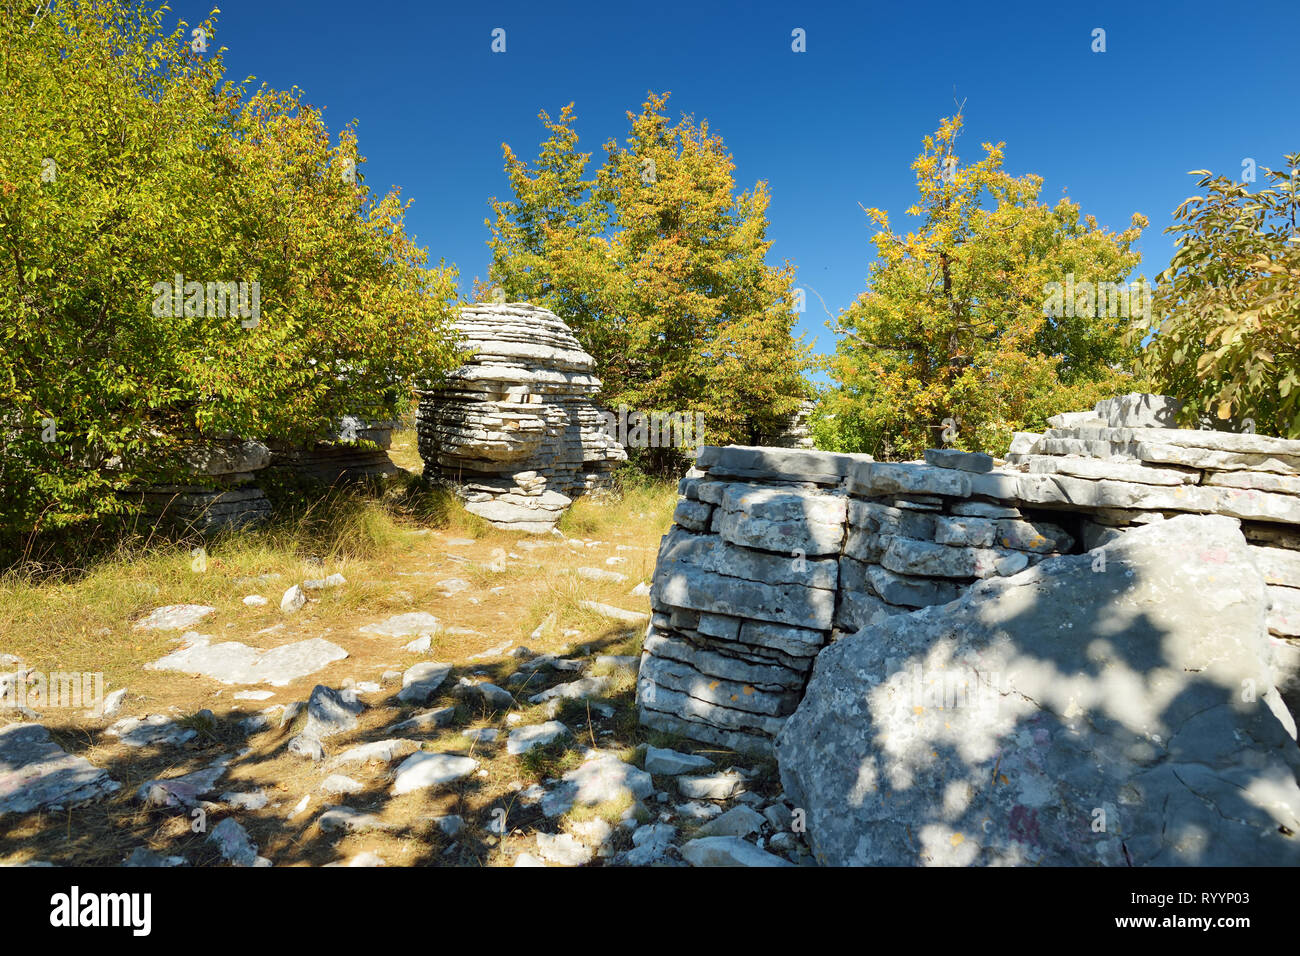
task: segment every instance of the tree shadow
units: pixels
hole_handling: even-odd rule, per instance
[[[512,686],[509,678],[519,662],[508,660],[456,665],[438,690],[420,707],[399,702],[395,686],[368,700],[356,729],[324,739],[327,755],[320,764],[287,751],[301,720],[248,732],[246,712],[230,709],[209,721],[188,717],[180,721],[196,735],[184,744],[127,748],[105,733],[110,720],[97,727],[81,726],[50,709],[39,721],[69,754],[87,757],[121,787],[115,793],[80,806],[7,815],[0,827],[0,855],[81,866],[116,866],[141,846],[163,856],[182,856],[192,866],[226,865],[217,845],[207,838],[222,820],[233,817],[274,866],[344,864],[365,850],[374,850],[391,866],[482,865],[519,831],[555,830],[558,820],[546,817],[536,802],[519,799],[524,786],[504,788],[494,761],[483,760],[485,748],[505,749],[505,712],[454,694],[457,678],[468,676],[509,688],[520,708],[534,707],[528,697],[582,674],[540,667]],[[567,766],[589,746],[623,748],[636,741],[634,687],[630,685],[605,697],[561,702],[559,717],[572,731],[537,762],[535,783],[544,784],[546,770]],[[394,794],[392,780],[405,754],[387,764],[331,763],[351,747],[404,738],[427,750],[477,759],[492,772],[487,780],[474,773],[449,784],[414,793]],[[149,806],[139,793],[144,784],[200,772],[227,758],[226,771],[195,805]],[[336,806],[378,819],[382,827],[355,833],[321,828],[322,815]],[[627,630],[613,626],[580,642],[589,656],[627,643]],[[394,726],[410,716],[452,707],[454,713],[446,726],[397,730]],[[254,793],[261,790],[269,797],[266,808],[240,810],[221,801],[223,793]],[[320,782],[335,773],[352,776],[363,786],[356,792],[325,795]],[[486,720],[502,729],[496,741],[482,743],[463,737],[461,732]],[[463,828],[445,833],[437,821],[452,814],[463,818]],[[311,801],[300,814],[293,807],[305,790]]]
[[[824,649],[809,684],[820,699],[789,718],[778,745],[786,790],[807,807],[809,840],[821,861],[855,865],[1207,865],[1300,864],[1300,758],[1292,719],[1273,684],[1264,618],[1267,592],[1244,547],[1235,550],[1223,524],[1203,537],[1160,537],[1159,524],[1084,555],[1051,559],[1014,577],[981,582],[955,602],[888,619]],[[1191,541],[1189,552],[1174,555],[1160,548]]]

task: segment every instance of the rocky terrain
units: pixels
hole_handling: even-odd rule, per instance
[[[203,572],[140,576],[139,594],[192,592],[199,600],[181,603],[132,602],[139,610],[76,641],[65,624],[57,650],[47,634],[5,635],[5,687],[25,686],[23,706],[5,709],[0,745],[0,861],[10,864],[174,866],[411,865],[790,865],[811,862],[792,808],[783,803],[774,765],[638,727],[633,699],[655,545],[669,511],[612,513],[602,537],[554,534],[535,539],[492,530],[480,537],[410,528],[400,552],[381,561],[305,562],[297,572],[228,567],[216,551]],[[98,669],[106,642],[124,653],[108,669],[102,713],[34,694],[53,670]]]

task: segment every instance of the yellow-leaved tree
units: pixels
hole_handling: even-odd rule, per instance
[[[1003,145],[983,144],[984,158],[963,167],[955,149],[963,117],[944,118],[912,164],[919,196],[906,213],[917,220],[915,228],[902,235],[892,228],[886,211],[865,210],[879,229],[865,293],[833,323],[840,340],[830,364],[835,384],[822,399],[813,428],[819,447],[871,453],[882,459],[908,459],[944,442],[968,451],[1005,452],[1014,431],[1041,429],[1050,414],[1089,407],[1100,398],[1141,387],[1129,370],[1140,346],[1124,339],[1135,313],[1150,307],[1146,283],[1123,284],[1140,260],[1132,247],[1147,219],[1135,213],[1130,229],[1108,232],[1066,198],[1051,207],[1040,201],[1041,176],[1014,177],[1003,169]]]
[[[505,298],[545,304],[567,321],[596,360],[604,385],[600,400],[611,409],[625,405],[641,412],[702,412],[709,443],[752,443],[772,434],[809,392],[804,376],[810,349],[794,337],[794,269],[787,263],[769,266],[766,212],[771,198],[765,183],[737,193],[733,161],[720,137],[688,115],[673,123],[665,112],[668,94],[650,94],[638,114],[629,112],[630,133],[624,142],[608,141],[604,164],[588,179],[590,155],[578,152],[571,104],[556,121],[540,114],[550,134],[532,168],[504,147],[513,199],[493,201],[491,285],[500,286]],[[676,468],[680,458],[661,449],[650,449],[641,459],[652,467]]]

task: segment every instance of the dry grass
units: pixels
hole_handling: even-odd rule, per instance
[[[267,528],[224,535],[206,544],[206,563],[195,563],[191,542],[137,544],[91,566],[44,579],[12,574],[0,579],[0,651],[19,655],[32,669],[104,672],[106,689],[129,689],[120,716],[168,713],[187,718],[200,735],[186,746],[134,751],[102,733],[108,722],[71,711],[45,710],[41,720],[70,751],[86,757],[123,784],[117,796],[78,810],[13,818],[0,838],[0,863],[40,859],[69,864],[117,864],[137,845],[184,855],[194,864],[217,863],[215,849],[191,829],[186,811],[145,809],[133,796],[144,780],[194,771],[220,755],[239,754],[218,787],[222,791],[266,790],[272,803],[257,812],[208,807],[208,827],[232,812],[276,865],[321,865],[373,849],[392,865],[507,863],[531,826],[555,826],[516,797],[522,787],[557,776],[576,764],[581,748],[594,745],[635,757],[648,737],[635,722],[633,676],[614,671],[607,718],[585,702],[564,702],[560,716],[574,733],[566,742],[516,758],[505,753],[506,715],[467,706],[449,694],[459,676],[485,679],[511,690],[522,723],[546,721],[546,707],[527,702],[529,694],[580,675],[542,670],[522,688],[506,682],[518,663],[504,651],[469,659],[508,644],[558,654],[639,654],[641,634],[584,610],[579,602],[590,599],[645,613],[649,602],[628,592],[651,575],[659,539],[670,524],[676,489],[667,484],[626,487],[603,502],[579,500],[561,524],[567,538],[525,536],[491,528],[442,495],[403,476],[378,492],[337,491]],[[452,727],[409,735],[427,749],[464,753],[480,761],[479,773],[448,789],[393,796],[386,765],[338,768],[364,785],[360,793],[327,799],[318,788],[327,771],[285,751],[293,728],[275,728],[245,737],[237,722],[264,707],[306,699],[317,682],[339,687],[345,679],[370,682],[429,657],[456,665],[432,707],[457,706]],[[156,607],[182,603],[210,604],[218,609],[197,630],[212,637],[266,648],[317,636],[342,644],[350,656],[259,701],[235,701],[235,688],[204,678],[142,668],[175,648],[176,634],[137,631],[132,624]],[[357,628],[412,609],[426,611],[464,632],[439,634],[428,657],[403,650],[404,638],[365,637]],[[326,742],[331,755],[358,743],[395,736],[385,729],[411,713],[388,686],[363,698],[369,705],[356,732]],[[331,802],[375,812],[390,829],[358,834],[323,833],[315,821]],[[315,593],[300,612],[285,616],[278,604],[289,585],[337,572],[345,574],[347,586]],[[418,465],[412,432],[396,435],[391,456],[406,467]],[[592,582],[574,575],[584,565],[626,574],[623,583]],[[453,840],[437,829],[437,816],[461,814],[468,827]],[[479,743],[462,735],[467,729],[498,728],[498,740]],[[507,811],[507,833],[502,837],[487,828],[496,809]],[[455,577],[470,582],[470,589],[448,596],[439,583]],[[575,820],[624,812],[628,807],[580,810]],[[217,716],[212,726],[191,717],[205,707]],[[251,593],[268,599],[262,608],[241,603]],[[303,795],[311,798],[306,812],[290,816]]]

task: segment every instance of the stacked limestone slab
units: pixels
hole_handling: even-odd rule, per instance
[[[583,350],[565,323],[547,309],[523,303],[467,305],[455,326],[470,357],[440,388],[421,393],[417,420],[418,444],[428,475],[452,482],[464,497],[467,509],[499,527],[532,532],[549,532],[575,497],[607,487],[614,464],[627,458],[624,449],[607,432],[604,418],[591,401],[600,388],[593,358]]]
[[[192,531],[206,532],[249,525],[265,519],[271,512],[270,502],[255,482],[258,473],[270,463],[271,455],[267,445],[256,441],[211,443],[186,449],[182,455],[183,467],[191,482],[186,484],[149,486],[138,493],[146,516],[152,521]]]
[[[273,445],[272,467],[283,467],[305,477],[328,484],[353,479],[375,477],[396,473],[398,469],[387,454],[397,422],[368,420],[353,416],[345,416],[328,440],[307,446]]]
[[[817,403],[812,400],[804,400],[783,424],[777,433],[770,440],[770,444],[775,447],[794,448],[809,450],[815,448],[810,426],[810,420]]]
[[[828,641],[898,615],[957,600],[977,581],[1012,575],[1053,556],[1090,550],[1144,525],[1184,513],[1218,514],[1237,519],[1268,585],[1277,682],[1293,711],[1300,711],[1300,442],[1253,435],[1169,428],[1177,408],[1161,397],[1132,395],[1103,402],[1092,412],[1062,416],[1045,435],[1019,435],[1007,462],[951,450],[931,449],[922,463],[876,463],[865,457],[765,448],[703,448],[695,467],[682,482],[674,526],[661,545],[652,593],[653,616],[645,647],[637,696],[643,724],[742,750],[764,752],[799,700],[816,652]]]

